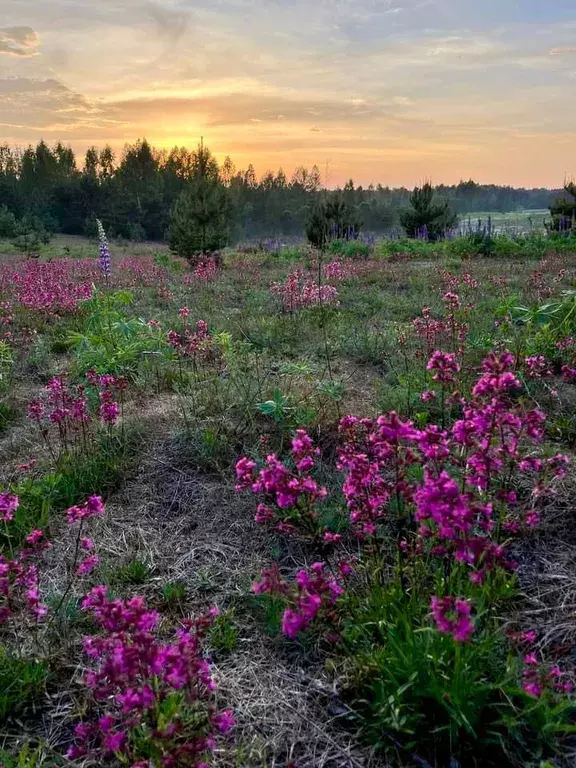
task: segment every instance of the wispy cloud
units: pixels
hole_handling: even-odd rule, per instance
[[[31,28],[26,26],[16,26],[0,28],[0,54],[6,54],[21,57],[29,57],[38,55],[37,47],[39,43],[39,38],[35,31]]]
[[[550,49],[549,54],[551,56],[555,56],[576,55],[576,46],[562,46]]]

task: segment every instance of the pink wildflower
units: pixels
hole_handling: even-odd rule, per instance
[[[10,493],[0,493],[0,521],[8,522],[12,520],[14,516],[14,512],[18,509],[19,503],[19,497]]]
[[[456,355],[452,353],[447,353],[437,350],[432,355],[427,365],[428,371],[434,371],[433,380],[443,384],[451,383],[455,381],[455,376],[460,370],[460,366],[456,359]]]
[[[470,639],[474,632],[474,626],[470,618],[471,612],[471,605],[469,601],[463,599],[451,597],[438,598],[437,596],[433,596],[431,602],[432,614],[437,626],[439,632],[443,634],[451,634],[456,642],[466,642]]]

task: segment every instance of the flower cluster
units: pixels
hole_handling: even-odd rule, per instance
[[[35,529],[26,537],[24,546],[17,556],[7,559],[0,554],[0,624],[4,624],[12,617],[29,615],[38,621],[43,620],[48,611],[47,606],[41,601],[39,581],[38,556],[52,545],[42,530]],[[94,551],[95,547],[92,539],[80,536],[86,519],[104,515],[105,509],[101,496],[92,495],[84,504],[71,507],[67,510],[66,517],[69,526],[80,521],[72,577],[88,575],[101,562]],[[18,497],[10,494],[0,494],[0,507],[5,509],[4,522],[11,522],[13,513],[18,507],[19,501]],[[83,558],[78,564],[78,558],[83,552]]]
[[[83,559],[76,565],[76,575],[80,576],[90,574],[100,562],[100,558],[94,553],[95,547],[93,540],[87,537],[82,537],[81,535],[85,521],[91,518],[104,516],[105,512],[105,507],[102,498],[96,495],[91,495],[83,505],[76,505],[69,508],[66,514],[68,524],[73,525],[78,522],[80,523],[77,536],[77,541],[76,556],[83,552]]]
[[[565,672],[556,664],[550,666],[540,662],[536,653],[532,651],[526,654],[523,659],[522,684],[523,690],[529,695],[536,698],[540,697],[546,689],[551,690],[557,693],[569,694],[573,692],[574,688],[574,684]]]
[[[145,255],[140,255],[137,257],[126,257],[115,264],[115,284],[125,287],[165,287],[169,277],[169,271],[164,267],[156,263],[153,256]]]
[[[351,260],[346,260],[342,261],[337,259],[322,266],[322,273],[324,278],[328,280],[341,281],[357,277],[364,271],[366,271],[366,265],[359,265],[358,263]]]
[[[433,371],[433,381],[443,384],[455,383],[456,375],[460,370],[460,366],[454,353],[447,353],[437,350],[432,355],[427,364],[427,370]]]
[[[282,631],[288,637],[293,639],[308,628],[315,620],[321,618],[325,621],[337,619],[334,607],[339,598],[345,593],[343,588],[336,579],[330,576],[326,564],[322,562],[317,562],[312,564],[308,570],[301,570],[297,573],[294,587],[283,581],[277,571],[264,571],[262,580],[253,585],[253,591],[258,594],[282,595],[291,605],[284,612],[282,620]]]
[[[14,519],[14,513],[18,508],[19,504],[19,500],[16,495],[9,493],[0,493],[0,521],[8,522]]]
[[[226,732],[235,724],[232,711],[216,712],[213,703],[214,682],[209,667],[202,654],[203,640],[214,613],[186,622],[170,642],[163,642],[158,632],[161,616],[148,608],[143,598],[137,596],[127,600],[110,600],[105,586],[96,586],[83,600],[82,607],[98,625],[100,633],[84,638],[84,650],[91,665],[83,680],[92,695],[95,715],[91,720],[80,722],[75,729],[76,740],[67,757],[74,760],[86,756],[99,761],[116,756],[121,762],[141,766],[148,766],[150,754],[155,754],[157,764],[170,768],[181,766],[205,766],[214,745],[215,732]]]
[[[214,258],[207,258],[200,261],[195,267],[193,271],[193,275],[196,280],[202,283],[206,283],[214,281],[217,277],[219,273],[218,266]]]
[[[527,357],[524,361],[528,376],[533,379],[539,379],[551,377],[553,373],[550,362],[542,355]]]
[[[321,486],[309,475],[315,466],[315,458],[320,452],[313,447],[312,441],[304,430],[298,430],[292,442],[291,451],[293,470],[285,464],[274,454],[269,454],[266,458],[263,466],[258,470],[256,462],[246,457],[240,459],[236,465],[237,491],[249,489],[263,499],[258,506],[255,518],[258,523],[272,522],[278,531],[289,534],[299,533],[315,538],[321,536],[323,532],[319,526],[316,504],[327,497],[327,489]]]
[[[46,616],[47,607],[41,600],[39,585],[39,571],[36,563],[32,562],[33,556],[50,545],[46,542],[43,531],[35,530],[26,538],[26,547],[15,557],[8,559],[0,554],[0,625],[5,624],[12,616],[29,614],[35,621],[40,621]]]
[[[293,314],[299,309],[316,306],[334,305],[338,303],[338,290],[333,286],[328,284],[322,285],[310,274],[306,274],[301,270],[297,269],[289,273],[284,282],[273,282],[270,287],[270,292],[280,300],[282,312]]]
[[[441,345],[450,345],[461,357],[463,350],[463,346],[468,334],[468,324],[458,320],[456,314],[460,307],[459,296],[447,292],[444,297],[447,308],[446,318],[433,318],[430,309],[425,306],[421,311],[421,316],[414,319],[412,325],[418,343],[423,346],[423,350],[416,353],[420,358],[423,354],[429,359],[432,355],[434,350]]]
[[[92,260],[70,260],[63,259],[49,263],[28,260],[12,265],[0,266],[0,292],[11,297],[14,302],[32,311],[54,316],[75,312],[81,303],[91,297],[93,284],[100,277],[98,269]]]
[[[102,516],[105,512],[105,508],[101,496],[94,495],[89,497],[87,501],[82,505],[77,505],[70,507],[67,511],[67,521],[71,524],[83,520],[94,517]]]
[[[97,409],[91,408],[90,393],[84,385],[72,386],[67,380],[64,374],[52,378],[43,390],[40,398],[31,401],[28,405],[28,418],[39,426],[43,439],[48,440],[51,426],[56,426],[62,446],[67,450],[78,440],[85,443],[88,438],[88,426],[99,423],[109,425],[115,425],[120,415],[120,407],[116,399],[116,392],[122,391],[127,385],[126,380],[106,375],[100,375],[91,370],[86,375],[88,387],[96,389]]]
[[[537,507],[555,480],[565,477],[567,458],[561,454],[547,458],[534,454],[544,435],[546,417],[540,410],[525,410],[513,395],[520,385],[513,371],[514,357],[506,351],[487,355],[470,399],[459,398],[461,416],[448,430],[432,424],[422,430],[393,412],[371,419],[346,416],[341,420],[337,468],[345,474],[342,489],[352,529],[360,540],[378,538],[386,532],[385,525],[400,526],[409,537],[415,529],[414,548],[465,567],[473,584],[483,583],[487,573],[496,568],[514,568],[506,538],[538,525],[540,514]],[[248,488],[262,497],[255,516],[259,522],[272,521],[281,532],[311,534],[327,543],[338,544],[341,536],[320,529],[317,506],[328,494],[310,476],[315,469],[315,451],[307,433],[298,431],[293,441],[290,467],[271,453],[260,470],[252,459],[244,457],[237,464],[238,491]],[[452,384],[459,367],[454,353],[433,352],[429,364],[443,387]],[[434,601],[436,622],[455,610],[461,620],[450,632],[460,639],[468,639],[470,606]],[[532,493],[519,500],[514,479],[522,475],[531,485]],[[289,613],[289,626],[296,629],[304,619],[294,619]],[[414,472],[415,464],[422,468],[422,472]]]
[[[351,523],[360,538],[376,535],[379,524],[384,520],[391,498],[397,503],[412,502],[412,489],[406,478],[406,469],[418,459],[408,445],[420,437],[412,422],[401,420],[394,411],[373,420],[347,416],[342,419],[339,429],[342,441],[339,451],[338,469],[346,473],[342,490],[349,510]],[[394,466],[394,474],[390,476],[386,469]]]
[[[474,632],[474,626],[471,620],[471,606],[470,601],[449,596],[441,598],[433,596],[431,600],[431,607],[432,615],[437,627],[438,631],[443,634],[450,634],[456,642],[466,642],[471,639]]]
[[[482,373],[474,387],[472,393],[475,397],[484,398],[494,397],[498,398],[522,389],[521,383],[512,371],[515,362],[512,353],[505,351],[499,354],[491,351],[482,364]]]
[[[455,293],[461,288],[474,290],[479,287],[479,282],[469,273],[465,273],[461,275],[451,273],[447,270],[442,272],[441,278],[447,292],[451,293]]]
[[[187,357],[199,362],[206,363],[214,362],[219,359],[221,351],[217,341],[210,331],[207,323],[203,320],[198,320],[194,329],[188,327],[187,320],[189,313],[189,309],[185,307],[180,310],[180,316],[184,321],[184,326],[181,331],[171,330],[167,333],[168,344],[182,357]]]
[[[0,301],[0,326],[5,325],[11,325],[14,321],[14,316],[12,303],[9,301]]]

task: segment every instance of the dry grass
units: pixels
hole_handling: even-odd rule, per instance
[[[521,608],[521,619],[527,628],[537,628],[540,646],[553,656],[570,656],[572,664],[575,660],[573,649],[576,645],[576,533],[573,501],[576,490],[571,477],[550,501],[542,515],[542,523],[536,535],[527,542],[522,553],[519,575],[526,603]]]

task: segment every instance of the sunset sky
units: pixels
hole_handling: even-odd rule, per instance
[[[121,149],[124,143],[145,136],[157,146],[195,145],[201,135],[221,160],[228,153],[240,168],[252,161],[258,173],[281,166],[289,173],[297,164],[318,164],[331,187],[351,177],[358,183],[413,184],[429,176],[437,184],[472,177],[480,181],[531,186],[559,186],[566,175],[576,175],[576,0],[0,0],[0,141],[21,145],[43,138],[51,144],[60,139],[81,153],[91,144]]]

